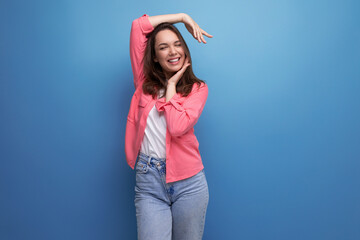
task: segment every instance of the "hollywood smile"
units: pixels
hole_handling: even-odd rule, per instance
[[[180,57],[179,58],[175,58],[175,59],[168,60],[169,63],[175,65],[178,63],[179,63]]]

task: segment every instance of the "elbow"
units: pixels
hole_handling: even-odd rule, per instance
[[[135,29],[137,25],[137,21],[139,20],[135,19],[132,21],[131,28],[131,29]]]
[[[137,18],[138,19],[134,19],[132,22],[131,26],[131,30],[133,31],[139,27],[139,19]]]
[[[134,20],[133,18],[132,25],[136,24],[136,23],[138,20],[138,18],[135,18]]]
[[[175,126],[170,126],[169,124],[168,129],[168,130],[171,136],[181,136],[188,132],[193,126],[194,125],[190,123],[188,124],[183,124],[185,125],[178,124],[174,127]]]
[[[187,131],[187,129],[183,128],[175,128],[169,127],[168,130],[171,136],[179,136],[184,135]]]
[[[171,122],[171,124],[168,124],[168,130],[171,136],[180,136],[185,134],[191,129],[192,129],[197,122],[198,121],[198,117],[193,117],[195,118],[188,117],[190,118],[178,118],[177,121]]]

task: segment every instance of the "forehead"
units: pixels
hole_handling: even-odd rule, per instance
[[[157,33],[156,38],[156,42],[157,44],[164,43],[171,43],[180,39],[178,37],[173,31],[166,29]]]

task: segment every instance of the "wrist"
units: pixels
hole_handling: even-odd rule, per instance
[[[176,83],[170,82],[168,82],[167,85],[167,87],[176,87]]]
[[[186,15],[186,13],[179,13],[181,21],[182,22],[184,23],[184,19]]]

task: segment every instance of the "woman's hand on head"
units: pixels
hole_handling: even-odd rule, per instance
[[[206,43],[206,41],[203,36],[204,35],[210,38],[214,37],[205,31],[199,27],[199,26],[189,15],[184,13],[183,16],[183,22],[188,31],[192,34],[193,37],[199,41],[199,43],[203,42]]]
[[[168,81],[168,85],[170,84],[174,84],[176,87],[177,82],[179,81],[186,70],[188,66],[190,66],[191,63],[190,62],[188,57],[186,56],[184,63],[181,69],[174,74]]]

